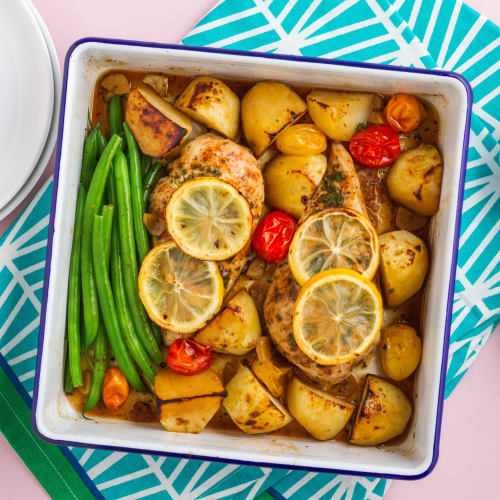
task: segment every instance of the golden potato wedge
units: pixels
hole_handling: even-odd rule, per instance
[[[443,167],[441,158],[437,149],[429,144],[422,144],[416,148],[401,153],[397,160],[390,168],[386,178],[386,183],[390,196],[396,201],[407,208],[423,216],[431,216],[438,211],[440,198]]]
[[[262,332],[259,315],[252,298],[245,290],[241,290],[232,298],[210,322],[195,335],[194,340],[204,345],[210,346],[217,352],[238,355],[246,354],[255,348],[256,343]]]
[[[276,143],[277,147],[283,154],[290,155],[314,155],[319,154],[325,151],[327,147],[327,140],[325,135],[319,128],[312,124],[306,123],[301,123],[287,127],[278,137]]]
[[[130,83],[128,79],[124,74],[120,73],[112,73],[103,78],[100,84],[104,88],[113,95],[123,95],[129,93],[130,89]]]
[[[134,89],[129,94],[126,109],[126,120],[142,152],[147,155],[154,157],[163,157],[186,139],[191,131],[192,126],[189,118],[182,114],[175,108],[162,99],[150,89]]]
[[[397,381],[403,380],[410,376],[416,369],[419,365],[422,353],[422,342],[415,329],[409,325],[404,323],[396,323],[382,330],[380,343],[378,347],[381,364],[386,375],[390,378]]]
[[[240,103],[238,96],[223,82],[217,78],[206,76],[200,76],[191,81],[175,102],[175,106],[193,119],[204,124],[231,139],[234,139],[238,135],[239,127]]]
[[[299,219],[303,214],[308,201],[315,191],[322,178],[327,166],[326,156],[320,154],[316,155],[280,155],[273,159],[266,168],[263,175],[265,184],[266,203],[277,209],[282,210]]]
[[[256,155],[260,156],[286,127],[300,118],[306,111],[307,107],[302,98],[286,85],[276,82],[259,82],[251,88],[243,98],[241,104],[241,115],[243,132],[248,143]]]
[[[400,305],[421,289],[429,267],[429,254],[425,242],[414,234],[404,230],[399,230],[386,233],[380,236],[380,264],[382,283],[387,306],[392,307]]]
[[[257,358],[251,363],[251,368],[256,377],[262,382],[273,396],[281,398],[284,394],[287,382],[292,372],[293,368],[291,365],[285,362],[279,362],[275,359],[273,359],[262,361]]]
[[[258,434],[275,431],[291,422],[292,418],[286,408],[282,405],[280,401],[272,396],[258,380],[248,367],[242,366],[236,374],[227,385],[227,396],[223,403],[223,405],[232,419],[239,428],[246,433],[251,434]]]
[[[379,377],[367,374],[354,425],[349,440],[353,444],[363,446],[372,446],[380,444],[398,436],[403,433],[410,419],[412,412],[412,406],[406,395],[397,387],[391,383]]]
[[[356,408],[353,404],[308,385],[294,377],[290,383],[287,390],[287,405],[290,412],[295,419],[315,438],[319,440],[326,440],[334,438],[345,426]]]
[[[180,375],[166,368],[156,375],[154,383],[154,388],[160,415],[160,421],[167,431],[177,432],[198,433],[203,429],[220,407],[221,402],[226,395],[221,379],[213,370],[209,369],[199,374],[190,376]]]
[[[356,131],[358,124],[365,124],[372,109],[375,95],[367,93],[339,92],[324,90],[313,90],[307,97],[307,104],[309,113],[315,125],[327,135],[331,139],[338,141],[349,141]]]

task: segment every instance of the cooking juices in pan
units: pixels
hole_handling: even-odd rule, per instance
[[[189,422],[190,414],[185,415],[186,425],[171,424],[173,416],[183,421],[182,411],[172,413],[171,406],[161,403],[191,399],[210,399],[219,409],[211,415],[206,428],[257,433],[266,431],[266,410],[261,408],[243,417],[238,414],[238,398],[265,398],[269,395],[270,406],[281,407],[288,416],[291,411],[290,422],[270,428],[275,434],[311,439],[311,435],[319,439],[332,439],[360,444],[396,444],[405,439],[410,425],[409,412],[405,422],[404,431],[381,441],[367,435],[362,426],[354,429],[362,419],[377,419],[370,412],[371,406],[379,404],[369,396],[398,391],[393,397],[406,399],[400,406],[408,413],[414,394],[415,367],[400,376],[397,371],[403,363],[398,357],[408,356],[407,350],[415,348],[412,342],[421,343],[422,292],[419,286],[406,300],[397,301],[398,290],[389,287],[392,282],[396,289],[405,276],[393,278],[389,269],[383,277],[378,266],[379,251],[394,252],[385,260],[397,263],[403,251],[409,259],[402,267],[411,267],[419,257],[411,248],[429,245],[428,232],[431,217],[435,210],[418,205],[427,194],[426,182],[432,183],[433,170],[441,168],[439,157],[432,166],[432,154],[440,156],[436,149],[439,131],[438,112],[427,100],[404,94],[393,96],[375,95],[370,98],[370,109],[351,135],[335,142],[331,140],[334,126],[348,126],[348,120],[342,121],[342,113],[360,113],[358,104],[349,93],[306,87],[290,86],[280,90],[272,87],[262,93],[289,92],[289,107],[305,105],[302,111],[291,110],[294,119],[272,134],[272,144],[259,145],[258,129],[260,117],[254,117],[253,103],[262,110],[261,97],[253,82],[224,79],[223,84],[229,88],[236,101],[242,101],[243,126],[232,139],[234,143],[252,149],[263,171],[266,211],[278,209],[293,216],[300,227],[305,227],[308,217],[315,217],[308,232],[304,229],[296,232],[288,252],[291,269],[286,266],[286,255],[282,263],[265,261],[268,257],[262,250],[262,242],[254,242],[255,253],[247,249],[236,277],[228,271],[239,254],[228,259],[229,266],[219,265],[223,284],[224,304],[218,315],[197,333],[177,333],[165,327],[160,344],[164,360],[168,346],[177,338],[193,337],[199,344],[209,346],[217,351],[211,366],[220,379],[221,389],[205,396],[202,388],[195,394],[182,394],[182,381],[174,399],[167,385],[182,380],[169,375],[172,371],[156,364],[154,369],[167,373],[164,381],[155,380],[155,393],[137,391],[131,387],[125,402],[117,409],[110,409],[103,400],[84,414],[88,418],[100,417],[125,419],[137,422],[162,422],[167,430],[197,432]],[[307,262],[307,251],[322,253],[307,241],[318,237],[322,223],[327,233],[333,228],[338,242],[346,236],[341,232],[352,231],[348,245],[357,240],[355,251],[349,247],[349,256],[328,267],[322,260],[324,269],[350,267],[355,269],[353,281],[359,289],[349,300],[373,289],[383,290],[384,314],[384,331],[379,342],[379,326],[370,347],[359,353],[351,346],[338,348],[336,356],[350,349],[355,353],[346,371],[335,372],[335,363],[319,363],[319,358],[333,355],[327,340],[312,342],[308,336],[314,326],[294,319],[293,329],[280,338],[280,327],[288,320],[280,316],[280,302],[284,293],[293,302],[302,300],[304,290],[311,294],[326,292],[318,285],[319,292],[314,291],[314,281],[319,269]],[[185,187],[186,195],[209,199],[232,180],[211,163],[210,169],[196,165],[200,173],[188,176],[182,162],[187,149],[200,147],[199,159],[215,153],[225,163],[224,152],[229,151],[227,159],[238,169],[248,152],[222,143],[222,138],[201,118],[194,134],[179,148],[161,158],[150,158],[140,151],[142,144],[133,123],[129,123],[138,143],[142,164],[149,168],[155,161],[162,176],[181,176],[177,188],[200,177],[218,179],[209,186],[202,184]],[[106,78],[118,74],[132,89],[147,88],[172,105],[189,87],[192,77],[168,74],[156,75],[147,84],[150,73],[116,70],[103,75],[96,84],[90,109],[92,127],[98,125],[105,138],[109,139],[110,128],[116,131],[117,123],[126,119],[125,110],[128,92],[122,92],[106,83]],[[169,240],[165,224],[165,216],[172,234],[189,239],[184,227],[175,234],[170,224],[177,214],[168,214],[168,205],[173,190],[155,175],[150,197],[145,208],[144,223],[149,232],[150,246],[164,245],[167,253]],[[262,337],[254,344],[237,352],[215,338],[223,330],[232,329],[226,311],[232,311],[234,321],[241,321],[240,310],[247,311],[245,301],[250,300]],[[67,395],[76,411],[83,412],[91,389],[93,352],[91,347],[87,354],[81,356],[83,384]],[[342,411],[351,410],[344,423],[333,436],[325,426],[314,422],[320,404],[333,405],[338,404]],[[192,117],[196,123],[196,99],[217,100],[217,89],[213,94],[213,82],[209,79],[202,85],[198,85],[186,107],[193,107]],[[373,236],[371,250],[360,235],[363,231],[363,224],[369,224],[375,234],[386,235],[380,239],[381,251],[373,242],[379,236]],[[424,182],[413,194],[415,201],[407,199],[404,184],[414,182],[413,176],[423,175]],[[399,237],[391,239],[391,235],[402,230],[409,231],[411,241],[401,250],[393,248]],[[324,270],[326,289],[351,278]],[[360,215],[350,201],[356,188],[361,190],[366,211]],[[241,186],[233,183],[235,194],[227,187],[236,208],[245,196]],[[111,113],[114,124],[110,122],[110,104],[119,101],[123,108],[120,120]],[[247,198],[253,231],[257,227],[260,216],[254,217],[255,203]],[[408,152],[413,155],[407,163],[393,168],[401,154]],[[149,295],[144,292],[141,297],[152,320],[156,315],[148,306]],[[373,273],[362,267],[367,259],[376,259]],[[118,364],[113,352],[108,348],[108,367]],[[280,288],[279,273],[288,273],[284,292]],[[312,402],[310,409],[293,408],[300,405],[303,397]],[[274,364],[281,375],[273,378],[266,370]],[[164,90],[155,86],[154,79],[160,76],[166,84]],[[185,246],[174,237],[177,244],[190,258],[191,247]],[[345,324],[337,331],[356,336]],[[418,340],[407,340],[412,334],[410,326],[418,333]],[[401,329],[389,336],[391,324]],[[129,147],[128,158],[131,163],[130,142],[125,141]],[[280,104],[272,103],[269,113]],[[225,98],[219,87],[220,101]],[[169,398],[161,396],[162,391],[169,394]],[[257,230],[259,238],[267,237]],[[246,396],[244,382],[249,387]],[[198,253],[203,250],[195,243]],[[162,414],[163,406],[170,408]],[[295,316],[299,315],[295,302]],[[424,174],[417,171],[428,168]],[[273,309],[273,299],[278,306]],[[368,381],[368,374],[375,375]],[[348,211],[354,207],[354,215]],[[291,187],[291,178],[296,185]]]

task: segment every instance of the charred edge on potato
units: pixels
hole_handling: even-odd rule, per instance
[[[300,116],[304,113],[302,113],[298,114],[291,110],[287,109],[287,111],[290,115],[291,117],[290,118],[278,131],[274,132],[269,132],[265,131],[264,133],[268,136],[271,142],[272,143],[277,136],[287,127],[292,123]]]
[[[212,393],[208,394],[193,396],[180,398],[176,398],[165,400],[157,397],[156,402],[158,410],[160,410],[161,406],[165,404],[182,402],[190,400],[205,398],[214,397],[219,397],[223,398],[227,397],[227,391],[222,391],[220,392]]]

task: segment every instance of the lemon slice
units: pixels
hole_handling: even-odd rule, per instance
[[[295,234],[289,249],[288,259],[291,270],[298,283],[302,285],[310,278],[318,273],[331,268],[341,268],[352,269],[358,272],[368,279],[373,279],[379,264],[379,239],[375,228],[368,218],[353,210],[345,208],[332,208],[321,211],[309,217],[300,225]]]
[[[230,258],[243,249],[251,237],[252,227],[252,215],[248,201],[230,184],[216,178],[200,177],[183,184],[174,192],[166,208],[166,220],[169,233],[181,249],[190,256],[204,260],[222,260]]]
[[[224,292],[224,285],[216,263],[197,260],[183,253],[172,240],[153,248],[146,256],[142,263],[138,280],[140,297],[151,319],[160,326],[181,333],[193,332],[203,327],[219,310],[222,304]]]
[[[347,269],[331,269],[321,272],[312,278],[303,286],[295,304],[293,320],[293,333],[298,347],[311,359],[321,365],[334,365],[353,361],[368,349],[377,336],[382,326],[383,308],[381,295],[374,284],[355,271]]]

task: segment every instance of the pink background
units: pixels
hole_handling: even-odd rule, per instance
[[[413,500],[447,498],[459,500],[500,498],[500,475],[498,471],[498,450],[500,446],[500,434],[497,430],[500,407],[500,398],[496,397],[494,388],[500,379],[500,327],[482,350],[464,379],[445,404],[441,443],[440,459],[434,472],[425,479],[414,482],[395,481],[384,499],[389,500]],[[62,69],[64,56],[70,44],[81,37],[94,36],[143,40],[174,43],[179,41],[216,2],[212,0],[143,0],[139,4],[131,0],[88,0],[81,2],[62,0],[33,0],[45,21],[54,40]],[[0,433],[0,468],[2,480],[2,491],[16,492],[15,497],[20,500],[27,499],[47,498],[47,495]],[[470,5],[496,23],[500,25],[500,13],[497,0],[469,0]],[[32,195],[10,216],[0,223],[0,235],[4,232],[9,223],[16,217]],[[34,192],[50,174],[53,166],[52,161]]]

